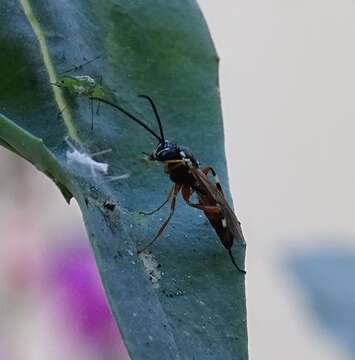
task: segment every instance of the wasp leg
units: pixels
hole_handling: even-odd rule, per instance
[[[242,274],[246,274],[246,270],[243,269],[239,267],[239,266],[236,262],[232,253],[231,249],[229,249],[231,248],[227,249],[231,260],[233,264],[239,272],[244,273]]]
[[[149,212],[140,211],[139,214],[146,215],[151,215],[160,210],[163,206],[167,204],[171,197],[173,193],[174,189],[175,186],[173,186],[169,192],[166,200],[157,208],[156,209]]]
[[[155,237],[154,237],[152,241],[151,241],[142,249],[137,252],[140,253],[142,252],[152,245],[158,238],[161,235],[165,228],[168,224],[172,217],[175,211],[176,201],[177,194],[178,194],[181,188],[181,185],[175,184],[173,188],[173,191],[171,203],[171,209],[170,213],[168,217],[161,226]]]
[[[182,189],[182,194],[183,198],[188,205],[192,207],[197,208],[204,211],[208,212],[208,213],[217,215],[221,213],[221,209],[219,206],[213,205],[205,205],[199,204],[201,203],[195,204],[190,202],[190,198],[193,192],[191,188],[187,186],[184,186]]]
[[[212,215],[213,214],[217,215],[221,214],[221,208],[217,206],[210,206],[206,205],[196,204],[189,202],[185,202],[190,206],[196,208],[197,208],[206,212]]]
[[[182,194],[183,198],[188,205],[192,207],[197,208],[204,211],[210,216],[208,216],[209,220],[212,217],[220,218],[221,222],[223,228],[226,228],[227,224],[225,218],[221,217],[221,208],[218,206],[211,206],[199,204],[194,204],[189,201],[193,191],[190,187],[186,186],[183,186],[182,190]],[[231,248],[227,248],[230,257],[233,264],[240,273],[246,274],[245,270],[239,267],[234,258],[232,253]],[[202,171],[207,175],[211,168],[207,168]]]
[[[219,178],[215,171],[212,167],[207,167],[203,169],[202,168],[202,172],[207,176],[209,172],[211,172],[214,178],[215,183],[218,190],[220,190],[222,194],[224,194],[220,182]]]

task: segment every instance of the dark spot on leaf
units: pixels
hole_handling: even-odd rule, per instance
[[[113,212],[111,211],[115,211],[114,210],[116,206],[117,205],[109,201],[105,201],[103,204],[103,207],[107,210]]]
[[[171,290],[163,289],[162,292],[166,297],[172,298],[176,296],[180,296],[184,295],[183,289],[182,291],[180,288],[176,288],[176,290],[172,291]]]
[[[122,255],[120,251],[117,251],[115,255],[113,257],[114,260],[117,260],[118,258],[122,258]]]

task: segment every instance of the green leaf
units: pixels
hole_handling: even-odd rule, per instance
[[[146,359],[248,359],[244,276],[236,271],[215,233],[201,211],[187,207],[180,200],[175,216],[160,239],[151,248],[151,253],[138,257],[136,251],[154,237],[162,218],[168,216],[166,208],[151,217],[140,216],[139,211],[154,209],[164,200],[171,184],[160,165],[144,161],[142,151],[151,153],[157,142],[150,134],[123,115],[104,105],[94,119],[94,131],[90,132],[91,114],[88,100],[84,97],[73,96],[52,85],[69,69],[96,58],[85,67],[69,74],[102,77],[103,87],[115,101],[157,129],[151,107],[137,94],[146,94],[153,98],[158,108],[167,137],[188,146],[203,165],[211,165],[217,170],[224,188],[228,189],[224,150],[223,130],[218,85],[218,59],[206,25],[196,2],[192,0],[169,0],[53,1],[3,0],[0,5],[0,69],[2,81],[0,87],[0,144],[22,156],[54,180],[68,201],[73,195],[80,206],[107,296],[132,360]],[[100,155],[96,160],[109,165],[109,177],[129,173],[131,177],[114,182],[104,182],[105,176],[95,179],[87,167],[68,164],[66,154],[69,149],[65,139],[68,135],[81,151],[91,153],[107,149],[113,152]],[[236,243],[234,253],[239,265],[244,263],[244,247]]]

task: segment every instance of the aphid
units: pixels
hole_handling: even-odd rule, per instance
[[[99,98],[92,98],[109,105],[123,113],[143,127],[155,137],[159,142],[157,147],[149,157],[150,160],[165,163],[165,170],[174,184],[171,189],[166,200],[156,209],[150,212],[142,212],[142,214],[151,215],[159,210],[170,201],[170,214],[160,227],[155,237],[140,252],[148,248],[162,233],[173,216],[175,209],[177,195],[180,191],[184,200],[190,206],[202,210],[219,237],[222,243],[227,250],[234,266],[242,273],[247,273],[239,267],[234,258],[231,250],[234,240],[245,243],[240,223],[235,214],[225,199],[223,191],[217,175],[211,166],[201,169],[198,162],[188,147],[182,146],[170,141],[165,138],[159,114],[155,105],[152,99],[144,94],[139,96],[148,100],[155,115],[159,128],[159,135],[141,120],[128,112],[120,106],[105,99]],[[190,200],[193,193],[197,194],[198,202],[193,204]],[[214,178],[214,183],[207,177],[210,172]]]
[[[97,84],[97,83],[93,78],[88,75],[72,76],[74,75],[63,75],[65,76],[60,76],[58,81],[54,85],[68,90],[71,94],[76,95],[81,95],[89,97],[103,97],[105,94],[103,89],[101,85]]]
[[[91,113],[91,131],[93,131],[93,97],[98,97],[100,98],[105,96],[105,92],[102,85],[96,82],[91,76],[87,75],[74,76],[72,75],[63,75],[65,76],[60,76],[57,82],[52,84],[68,91],[71,95],[87,97],[90,101]],[[98,113],[99,109],[99,104],[96,112]],[[61,112],[62,113],[65,109],[62,109]]]

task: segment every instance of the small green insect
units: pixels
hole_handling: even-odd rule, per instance
[[[104,97],[105,93],[102,85],[97,83],[93,78],[87,75],[76,76],[67,75],[59,77],[59,79],[54,85],[67,90],[73,95],[76,95],[90,97]]]
[[[92,120],[91,127],[91,131],[93,131],[93,102],[92,97],[101,98],[105,98],[105,92],[101,83],[97,83],[91,76],[85,75],[78,76],[64,75],[66,76],[61,76],[57,82],[52,84],[68,91],[71,95],[76,96],[81,96],[89,98],[91,109]],[[98,103],[97,114],[99,111],[100,103]],[[62,113],[65,109],[60,112]]]

